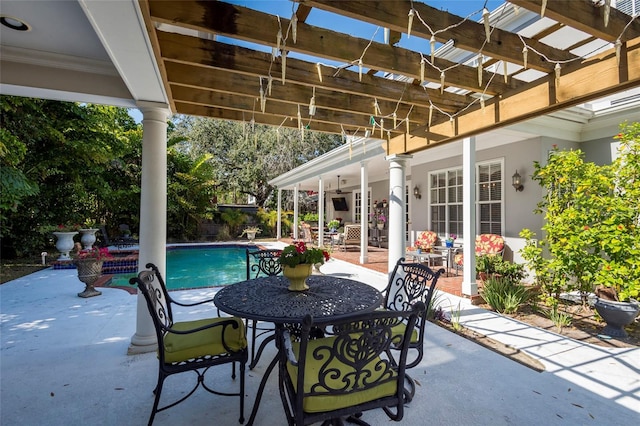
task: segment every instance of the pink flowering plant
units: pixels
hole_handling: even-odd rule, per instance
[[[77,259],[82,260],[87,260],[92,259],[98,261],[103,261],[107,259],[111,259],[113,257],[109,251],[106,247],[101,248],[95,247],[90,248],[92,249],[84,249],[78,252]]]
[[[81,228],[80,224],[60,224],[50,227],[48,227],[47,231],[52,232],[76,232]]]
[[[300,264],[312,264],[323,263],[329,260],[330,256],[328,252],[319,248],[310,248],[302,241],[298,241],[284,248],[279,259],[280,264],[285,266],[294,267]]]
[[[455,234],[450,234],[446,239],[447,242],[452,243],[457,239],[457,235]]]

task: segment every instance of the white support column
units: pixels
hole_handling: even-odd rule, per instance
[[[324,246],[324,219],[325,215],[324,196],[324,182],[322,176],[320,176],[318,182],[318,246]]]
[[[475,170],[476,142],[475,137],[463,138],[463,223],[464,243],[463,250],[464,260],[462,290],[463,295],[472,296],[478,294],[478,290],[476,281],[475,262],[476,211],[476,175]]]
[[[277,194],[277,223],[276,240],[280,240],[282,236],[282,204],[281,206],[282,200],[282,191],[279,187]]]
[[[169,112],[166,106],[144,105],[139,108],[143,115],[142,172],[140,211],[139,256],[139,271],[146,269],[145,264],[154,263],[166,280],[166,222],[167,202],[166,198],[167,182],[167,148],[166,139],[167,119]],[[136,331],[132,338],[127,353],[132,354],[155,351],[157,347],[155,330],[144,298],[139,291],[137,298],[137,308]]]
[[[368,169],[366,161],[362,161],[360,164],[361,190],[361,203],[360,220],[361,232],[360,255],[360,263],[364,264],[368,263],[368,231],[369,233],[368,224],[369,207],[368,192]]]
[[[413,157],[410,155],[392,155],[385,158],[389,163],[389,209],[388,232],[388,272],[391,272],[399,259],[403,257],[406,249],[405,244],[405,199],[406,169],[408,161]]]
[[[294,187],[294,214],[293,227],[294,225],[293,233],[293,237],[296,241],[299,237],[299,231],[298,229],[299,225],[298,221],[299,203],[299,186],[297,183]]]

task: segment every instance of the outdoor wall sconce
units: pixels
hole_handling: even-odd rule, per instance
[[[416,199],[421,199],[421,195],[419,187],[417,185],[414,187],[413,194]]]
[[[521,177],[518,172],[517,169],[512,177],[512,185],[517,192],[523,190],[523,186],[521,181]]]

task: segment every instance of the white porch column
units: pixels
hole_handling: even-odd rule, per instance
[[[388,272],[391,272],[399,259],[404,256],[406,248],[405,227],[405,201],[406,169],[408,161],[413,157],[410,155],[392,155],[385,158],[389,163],[389,183],[390,187],[389,198],[388,242]]]
[[[299,225],[298,221],[299,203],[299,186],[297,183],[294,187],[294,214],[293,227],[294,225],[293,233],[293,237],[296,241],[299,237],[298,226]]]
[[[318,246],[324,246],[324,219],[325,215],[324,196],[324,182],[322,176],[320,176],[318,182],[318,242]]]
[[[368,231],[369,233],[368,224],[369,207],[368,190],[368,169],[366,161],[362,161],[360,164],[361,190],[361,204],[360,219],[361,232],[360,255],[359,263],[364,264],[368,263]]]
[[[166,220],[167,202],[166,198],[167,174],[167,154],[166,133],[169,111],[166,106],[143,105],[139,108],[143,115],[142,168],[139,246],[139,271],[144,270],[147,263],[152,263],[156,265],[162,275],[166,280]],[[155,331],[144,297],[139,291],[137,298],[136,332],[132,337],[127,353],[132,354],[155,351],[157,347]]]
[[[472,296],[478,294],[478,290],[476,281],[475,262],[476,211],[476,192],[475,188],[476,180],[475,168],[476,146],[475,137],[463,138],[463,225],[464,241],[463,250],[464,260],[462,290],[463,295]]]
[[[279,187],[278,189],[277,196],[277,223],[276,240],[280,240],[282,236],[282,205],[281,207],[282,199],[282,191]]]

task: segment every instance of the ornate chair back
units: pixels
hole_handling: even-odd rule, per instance
[[[411,335],[410,348],[417,350],[418,355],[407,364],[407,368],[412,368],[420,362],[423,356],[423,346],[425,331],[425,325],[436,285],[440,275],[446,271],[442,269],[435,271],[422,263],[405,262],[405,258],[400,258],[396,264],[384,294],[384,308],[388,310],[401,311],[406,311],[417,302],[423,302],[426,308],[420,314],[416,323],[414,335]]]
[[[278,261],[280,257],[282,250],[275,249],[259,250],[252,251],[248,249],[246,251],[246,265],[247,279],[257,278],[260,276],[274,276],[282,273],[282,266]],[[246,324],[247,328],[251,329],[251,351],[249,368],[253,369],[257,364],[263,351],[267,344],[275,338],[273,326],[267,325],[263,323],[259,325],[257,321],[253,320],[246,320]],[[267,334],[258,347],[256,348],[258,337]]]
[[[282,270],[282,266],[278,261],[282,251],[277,249],[255,250],[246,249],[246,279],[258,278],[260,276],[272,276],[281,274]]]
[[[407,401],[406,380],[412,381],[405,373],[405,365],[410,338],[417,318],[425,308],[420,301],[407,311],[393,311],[383,310],[334,321],[331,327],[324,323],[325,337],[314,339],[314,329],[318,328],[311,316],[306,316],[301,324],[293,330],[280,326],[276,332],[278,340],[281,396],[289,424],[303,425],[319,422],[326,424],[342,424],[340,417],[382,407],[391,420],[400,421],[404,414],[404,405]],[[398,362],[386,356],[392,347],[399,348],[400,354]],[[403,334],[398,334],[396,330],[402,324],[406,325]]]

